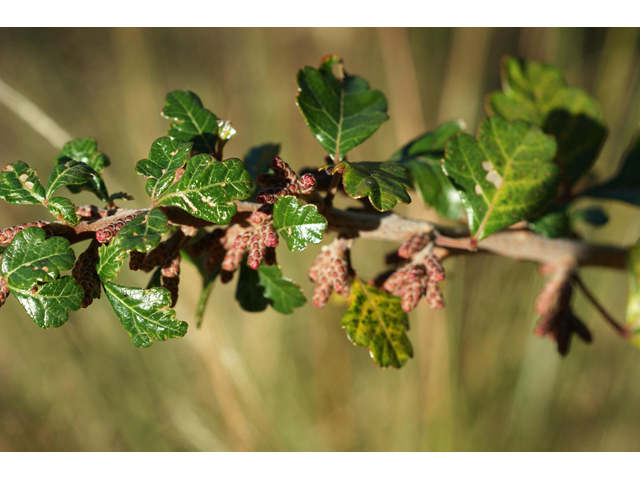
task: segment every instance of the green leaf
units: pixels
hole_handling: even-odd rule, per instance
[[[568,212],[569,204],[565,203],[560,204],[552,203],[545,209],[544,213],[531,219],[529,225],[532,230],[548,238],[558,238],[568,236],[571,230],[570,219]]]
[[[322,241],[322,232],[327,228],[327,220],[319,213],[315,205],[307,205],[301,206],[297,198],[290,196],[283,196],[278,199],[274,206],[273,217],[273,224],[279,235],[285,239],[285,240],[290,251],[303,251],[309,243],[317,244]]]
[[[44,203],[46,195],[45,191],[40,181],[38,174],[35,169],[31,168],[24,162],[18,161],[4,167],[0,175],[0,197],[9,203],[14,205],[31,204],[40,204]]]
[[[82,299],[84,295],[83,289],[78,285],[72,277],[66,276],[39,287],[37,291],[12,288],[11,291],[15,296],[28,314],[38,326],[44,329],[59,327],[68,321],[68,312],[80,309],[82,304]]]
[[[560,176],[558,166],[553,163],[556,147],[554,139],[544,133],[537,127],[521,121],[510,122],[498,117],[484,119],[481,125],[477,141],[473,136],[461,133],[451,138],[447,144],[443,168],[461,193],[470,229],[475,240],[480,240],[519,221],[528,219],[541,212],[556,195]]]
[[[623,156],[619,170],[611,179],[601,184],[594,186],[580,195],[598,198],[608,198],[623,201],[635,205],[640,205],[640,131],[634,139]]]
[[[442,124],[433,131],[424,134],[406,145],[394,154],[391,159],[396,161],[406,168],[413,187],[418,193],[425,204],[433,207],[438,214],[451,219],[458,220],[464,217],[460,195],[449,179],[444,173],[441,166],[446,142],[449,138],[457,133],[464,131],[466,125],[464,121],[458,120]]]
[[[357,346],[369,347],[371,357],[382,368],[392,367],[401,368],[413,355],[413,350],[406,333],[409,329],[408,315],[402,310],[400,299],[364,282],[357,277],[352,285],[350,300],[350,307],[342,319],[342,325],[346,330],[349,340]]]
[[[236,200],[243,200],[249,197],[252,186],[251,177],[239,159],[230,159],[220,162],[205,154],[201,154],[191,158],[188,162],[184,173],[179,181],[168,189],[158,203],[158,205],[170,205],[177,206],[194,216],[218,224],[227,224],[237,211]]]
[[[185,143],[178,139],[172,139],[168,137],[163,137],[154,141],[149,154],[149,158],[141,160],[136,164],[136,172],[142,176],[150,177],[146,184],[146,191],[153,200],[160,197],[171,185],[174,181],[177,170],[183,167],[188,161],[192,145],[191,143]]]
[[[568,86],[561,71],[555,67],[546,64],[505,57],[502,62],[502,75],[503,92],[494,92],[487,97],[487,111],[491,114],[499,115],[508,120],[523,120],[542,127],[544,132],[554,136],[558,144],[556,162],[560,165],[565,181],[572,186],[592,166],[608,133],[602,121],[601,109],[593,99],[581,89]]]
[[[210,272],[205,266],[207,256],[203,254],[198,257],[191,256],[189,252],[189,248],[184,248],[181,252],[182,258],[196,267],[202,278],[202,290],[197,304],[195,318],[196,324],[199,329],[201,326],[208,301],[213,289],[214,283],[221,269],[221,263]],[[192,240],[194,243],[207,233],[203,230],[200,230],[197,236]],[[158,274],[157,281],[160,282],[160,269],[157,269],[154,275]],[[151,286],[160,286],[159,285],[149,285],[147,288]],[[150,283],[155,279],[152,277]]]
[[[156,208],[151,210],[145,214],[140,215],[124,225],[117,235],[117,237],[120,241],[120,247],[127,252],[134,250],[141,252],[147,252],[156,247],[160,242],[162,238],[170,229],[166,215],[160,210]]]
[[[245,259],[240,263],[240,269],[235,297],[242,309],[249,312],[261,312],[265,310],[270,303],[265,296],[265,289],[259,282],[259,276],[258,272],[252,269],[247,264]]]
[[[151,347],[154,339],[161,340],[166,340],[170,338],[181,338],[186,334],[188,325],[184,322],[176,320],[175,311],[170,308],[171,298],[169,291],[164,288],[152,288],[147,290],[143,289],[118,285],[110,282],[105,282],[104,287],[107,297],[125,329],[129,334],[133,344],[137,347]]]
[[[96,268],[98,274],[102,282],[106,282],[115,280],[123,266],[124,260],[128,253],[127,251],[122,248],[120,237],[118,235],[110,241],[108,245],[101,245],[99,248],[99,259]]]
[[[174,91],[166,95],[166,104],[162,112],[163,116],[171,121],[168,136],[186,142],[192,142],[195,151],[201,153],[213,153],[218,133],[218,118],[211,112],[203,107],[201,100],[195,93],[188,91]]]
[[[65,144],[63,148],[56,158],[56,165],[66,164],[71,160],[84,163],[90,167],[97,175],[92,176],[86,183],[79,185],[68,185],[68,189],[73,193],[78,193],[83,190],[88,190],[92,192],[102,201],[106,203],[109,198],[108,190],[101,177],[102,169],[110,165],[110,159],[103,153],[98,151],[97,147],[97,143],[95,139],[88,137],[73,140]]]
[[[48,211],[58,219],[72,226],[77,225],[81,219],[76,213],[76,205],[69,199],[62,197],[55,197],[47,200],[46,204]]]
[[[352,163],[345,160],[335,165],[326,167],[326,171],[331,174],[343,172],[343,186],[345,191],[351,198],[358,199],[367,196],[372,204],[378,211],[386,211],[394,208],[398,201],[407,204],[412,201],[406,189],[411,187],[411,183],[404,167],[395,162],[362,162]]]
[[[640,347],[640,240],[634,247],[629,250],[627,258],[627,266],[629,281],[629,290],[627,306],[626,325],[630,335],[629,341],[637,347]]]
[[[370,90],[368,83],[360,77],[348,75],[344,70],[342,58],[330,54],[322,59],[319,69],[304,66],[297,74],[298,92],[296,102],[312,133],[328,153],[335,159],[342,159],[349,150],[362,143],[374,133],[384,121],[388,120],[386,99],[380,91]]]
[[[71,269],[75,262],[75,255],[68,241],[61,237],[55,237],[45,240],[45,231],[36,227],[30,227],[17,233],[2,257],[1,272],[11,291],[35,323],[42,328],[59,327],[68,320],[68,311],[79,310],[84,293],[71,277],[58,278],[61,271]]]
[[[46,190],[46,197],[50,198],[55,191],[65,186],[76,185],[82,185],[92,180],[97,174],[94,170],[85,163],[70,160],[65,163],[58,164],[51,173],[48,182]]]
[[[11,289],[23,289],[27,290],[39,282],[47,282],[57,278],[61,270],[67,270],[73,267],[75,260],[75,254],[67,239],[60,237],[55,237],[45,240],[45,231],[37,227],[30,227],[17,233],[3,255],[1,264],[2,274]]]
[[[280,265],[270,265],[262,264],[257,271],[259,276],[259,280],[258,285],[263,288],[264,295],[268,300],[270,305],[277,311],[283,314],[291,314],[295,308],[302,306],[306,303],[306,299],[299,285],[292,280],[283,276]]]

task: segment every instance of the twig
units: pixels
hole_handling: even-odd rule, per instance
[[[605,320],[624,338],[628,338],[631,336],[630,332],[626,327],[622,325],[609,314],[586,286],[578,275],[574,273],[573,279],[576,284],[582,291],[585,296],[600,313]]]

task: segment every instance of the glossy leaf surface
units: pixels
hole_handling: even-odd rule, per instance
[[[162,112],[163,116],[171,121],[168,135],[173,138],[192,143],[195,151],[201,153],[213,153],[218,133],[218,118],[211,112],[203,107],[201,100],[195,93],[188,91],[174,91],[166,95],[166,104]]]
[[[35,169],[29,167],[25,162],[17,161],[4,167],[0,175],[0,197],[9,203],[14,205],[31,204],[41,204],[45,201],[46,195],[45,189],[40,182],[39,176]]]
[[[38,326],[45,329],[59,327],[68,321],[68,312],[77,310],[81,308],[84,293],[81,287],[77,285],[74,279],[69,276],[65,276],[39,287],[37,291],[18,289],[12,289],[12,292],[28,314]]]
[[[299,93],[296,101],[313,135],[333,158],[342,159],[347,152],[367,139],[377,130],[384,121],[388,120],[386,99],[380,91],[370,90],[368,83],[359,77],[349,75],[344,71],[342,59],[334,54],[323,58],[319,68],[305,67],[298,72],[297,79]]]
[[[499,115],[508,120],[523,120],[539,126],[547,133],[553,135],[557,139],[558,147],[556,161],[561,168],[563,177],[568,184],[573,184],[592,166],[606,137],[607,131],[602,121],[601,111],[595,100],[582,90],[576,87],[569,87],[561,71],[557,68],[546,64],[521,60],[511,57],[504,57],[502,63],[502,75],[503,92],[494,92],[487,97],[487,109],[490,114]]]
[[[78,193],[83,190],[88,190],[93,192],[98,198],[104,202],[108,202],[109,196],[108,191],[104,182],[100,176],[104,167],[110,166],[110,161],[108,157],[97,149],[97,143],[95,139],[88,137],[73,140],[65,144],[63,148],[56,158],[56,165],[66,164],[70,161],[82,162],[90,167],[97,175],[92,176],[86,183],[78,185],[69,183],[68,188],[72,193]]]
[[[230,159],[220,162],[205,154],[201,154],[191,158],[187,164],[185,171],[180,180],[168,189],[157,204],[178,206],[193,216],[218,224],[227,224],[236,212],[235,200],[243,200],[249,197],[252,186],[251,177],[239,159]]]
[[[443,168],[461,193],[470,229],[474,238],[480,240],[519,221],[528,219],[541,212],[556,195],[560,176],[558,166],[552,162],[556,151],[555,141],[535,126],[521,121],[509,122],[497,116],[483,120],[477,139],[470,135],[462,133],[451,138],[447,144]]]
[[[187,162],[191,150],[192,144],[184,142],[178,139],[172,139],[168,137],[163,137],[154,141],[147,159],[140,160],[136,165],[136,172],[141,175],[149,177],[146,184],[146,193],[154,200],[162,196],[175,180],[177,170],[183,167]]]
[[[279,198],[274,206],[273,217],[273,224],[278,233],[286,242],[290,251],[303,251],[309,243],[317,244],[321,242],[323,233],[327,226],[327,222],[324,216],[321,215],[315,205],[307,205],[301,206],[297,198],[292,196],[285,196]]]
[[[121,248],[128,252],[134,250],[141,252],[147,252],[158,245],[163,235],[167,233],[170,228],[167,223],[168,220],[165,214],[159,209],[153,209],[145,214],[141,214],[123,226],[117,235]]]
[[[368,197],[372,205],[379,211],[386,211],[392,209],[399,201],[407,204],[411,202],[411,198],[405,189],[412,187],[405,168],[396,162],[360,162],[354,163],[343,161],[326,169],[328,173],[335,174],[339,172],[343,172],[343,186],[346,193],[354,199]]]
[[[465,123],[461,120],[443,123],[433,131],[420,136],[396,152],[391,158],[405,167],[413,187],[418,193],[425,204],[433,207],[437,213],[445,217],[456,220],[464,217],[460,195],[442,169],[442,160],[444,156],[445,144],[449,138],[465,129]]]
[[[67,198],[61,197],[54,197],[47,200],[47,210],[58,219],[72,226],[77,225],[81,219],[76,213],[76,206],[72,201]]]
[[[153,344],[153,340],[166,340],[170,338],[181,338],[187,333],[187,323],[175,319],[175,311],[170,308],[171,298],[169,291],[164,288],[157,288],[145,289],[123,286],[108,282],[103,285],[108,299],[121,322],[136,347],[149,347]]]
[[[11,288],[29,289],[38,282],[47,282],[53,280],[59,276],[60,271],[72,269],[75,261],[75,254],[68,241],[61,237],[55,237],[45,240],[45,231],[37,227],[30,227],[17,233],[2,257],[2,274]]]
[[[393,296],[382,290],[365,283],[357,277],[352,285],[349,308],[341,322],[351,342],[359,346],[368,347],[372,358],[382,368],[392,367],[401,368],[413,355],[412,347],[406,333],[409,329],[408,315],[402,310],[400,298]]]

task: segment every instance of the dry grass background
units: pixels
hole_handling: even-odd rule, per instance
[[[576,306],[594,332],[595,345],[574,344],[568,359],[558,359],[552,343],[533,337],[533,300],[542,283],[534,266],[501,258],[477,257],[449,262],[445,312],[433,312],[422,306],[410,316],[415,358],[401,371],[377,369],[364,349],[351,346],[338,323],[346,305],[337,297],[321,312],[308,305],[289,316],[244,313],[233,300],[233,286],[216,286],[201,331],[192,322],[200,281],[185,266],[177,315],[191,324],[186,339],[158,342],[148,350],[135,349],[104,298],[88,310],[72,313],[69,323],[57,330],[40,331],[11,298],[0,312],[0,450],[639,450],[640,442],[640,352],[619,340],[580,297]],[[165,133],[168,123],[159,116],[165,93],[177,88],[197,91],[208,108],[231,121],[239,132],[225,153],[241,157],[252,146],[266,142],[281,142],[283,158],[297,167],[320,164],[324,152],[308,132],[294,103],[296,70],[303,65],[314,65],[328,52],[343,55],[348,71],[362,75],[387,95],[391,118],[372,139],[350,153],[351,160],[383,160],[402,143],[448,119],[463,117],[472,132],[482,117],[484,93],[499,87],[499,58],[507,53],[558,64],[572,83],[585,87],[600,100],[612,133],[594,171],[600,178],[612,173],[625,146],[640,122],[640,30],[636,29],[298,29],[0,30],[0,78],[30,99],[73,136],[93,136],[113,161],[105,176],[112,190],[125,189],[144,204],[143,180],[133,173],[134,162],[145,157],[153,140]],[[57,151],[10,110],[0,104],[0,163],[24,160],[47,175]],[[639,211],[610,202],[604,204],[613,221],[604,230],[582,229],[586,239],[632,244],[640,235]],[[620,319],[625,311],[626,281],[623,273],[589,270],[583,277]],[[377,273],[391,244],[359,242],[353,259],[363,277]],[[304,271],[318,251],[317,246],[299,255],[279,251],[285,273],[312,290]],[[37,208],[0,206],[0,225],[8,226],[41,216]],[[424,217],[426,210],[417,203],[404,208],[405,213]],[[142,285],[141,275],[122,274],[123,281]]]

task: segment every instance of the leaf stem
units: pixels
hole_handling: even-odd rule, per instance
[[[576,284],[582,291],[585,296],[600,313],[607,323],[608,323],[624,338],[628,338],[631,336],[629,330],[614,319],[612,315],[607,312],[600,302],[599,302],[577,274],[573,274],[573,279]]]

